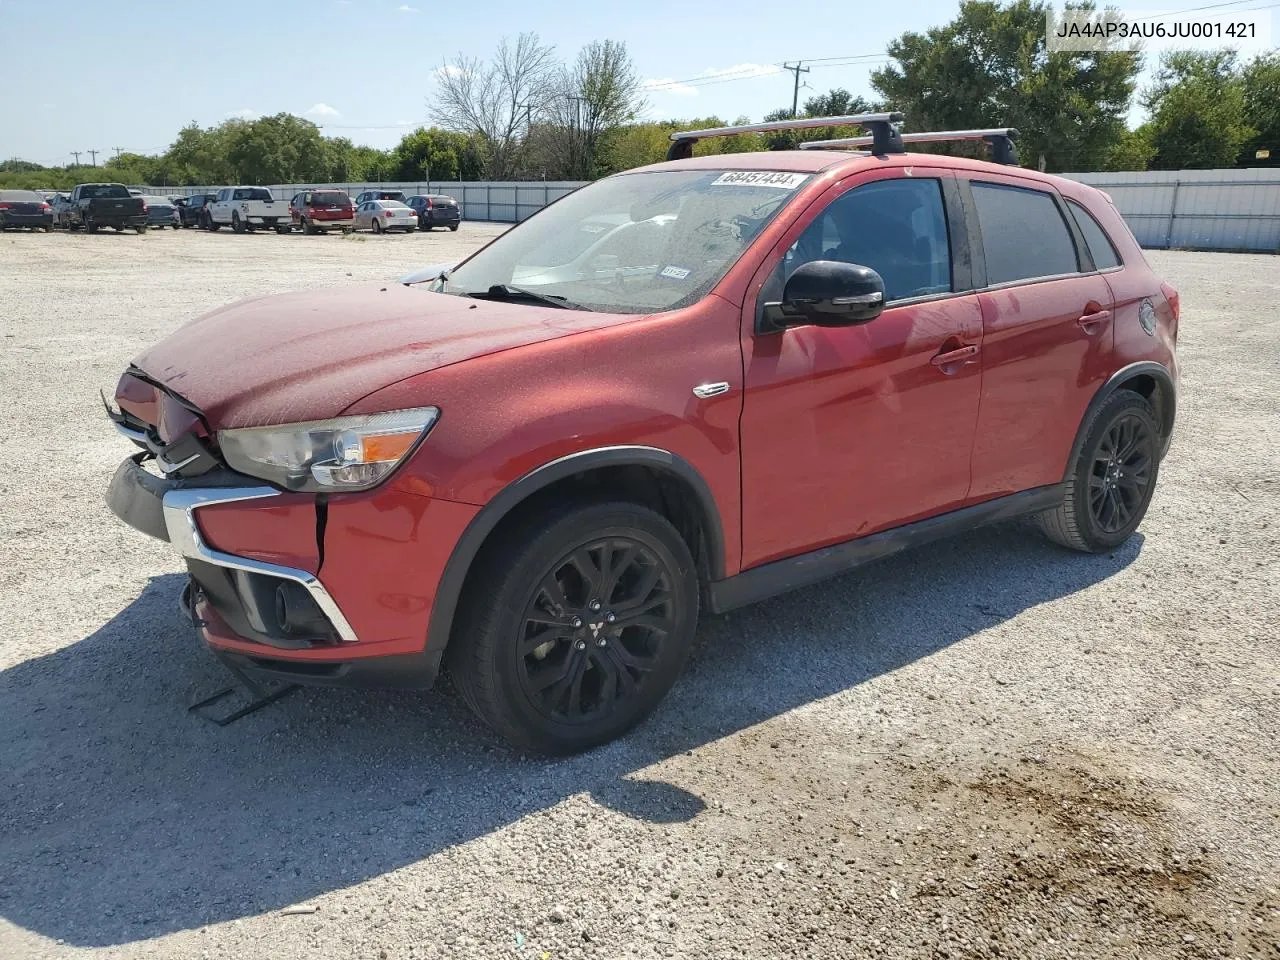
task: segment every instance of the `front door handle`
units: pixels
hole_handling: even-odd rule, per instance
[[[931,363],[935,366],[941,368],[969,362],[979,353],[979,346],[975,344],[969,344],[957,348],[940,352],[931,358]]]
[[[1100,309],[1095,311],[1086,313],[1077,319],[1077,324],[1087,333],[1094,333],[1099,326],[1110,318],[1112,314],[1111,309]]]

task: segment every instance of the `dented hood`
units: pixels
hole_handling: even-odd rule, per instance
[[[393,283],[375,283],[250,299],[219,308],[189,323],[138,357],[134,364],[150,378],[202,410],[212,430],[332,418],[369,393],[416,374],[510,348],[636,319],[630,315],[606,314],[438,294]]]

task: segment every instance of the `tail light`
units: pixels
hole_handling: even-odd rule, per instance
[[[1175,322],[1180,319],[1180,294],[1174,287],[1166,282],[1161,282],[1161,289],[1171,309]]]
[[[4,210],[11,209],[11,204],[6,202],[0,202],[0,210]]]
[[[393,215],[393,210],[387,209],[383,211],[383,216],[390,219]]]
[[[142,212],[146,213],[147,212],[149,211],[149,205],[144,201],[142,205]]]
[[[48,202],[42,202],[40,208],[42,212],[51,210],[51,207]]]
[[[1173,320],[1171,326],[1171,334],[1173,342],[1176,346],[1179,331],[1180,313],[1180,295],[1176,288],[1166,282],[1162,282],[1160,286],[1172,313]]]
[[[426,209],[433,209],[433,202],[429,197],[426,201]]]

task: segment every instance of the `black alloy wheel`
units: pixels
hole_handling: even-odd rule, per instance
[[[1155,458],[1156,440],[1151,436],[1143,419],[1135,414],[1129,414],[1112,421],[1095,450],[1089,482],[1091,516],[1103,532],[1113,534],[1126,527],[1146,501]]]
[[[1065,494],[1060,505],[1039,515],[1042,530],[1055,542],[1080,551],[1098,553],[1112,551],[1130,537],[1144,518],[1152,498],[1157,480],[1163,438],[1155,410],[1142,395],[1120,388],[1100,405],[1084,428],[1084,440],[1064,486]]]
[[[689,546],[669,520],[649,507],[624,500],[565,504],[530,512],[484,548],[470,574],[446,655],[448,668],[464,701],[490,726],[517,746],[549,754],[571,754],[620,737],[651,713],[676,680],[686,660],[697,626],[700,583]]]
[[[556,561],[537,583],[526,605],[516,651],[523,689],[537,710],[550,720],[577,724],[599,721],[637,695],[648,674],[659,661],[662,644],[678,628],[673,593],[674,574],[653,551],[641,541],[621,535],[588,542]]]

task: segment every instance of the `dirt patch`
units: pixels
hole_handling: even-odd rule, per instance
[[[1221,853],[1198,844],[1161,802],[1157,786],[1107,772],[1103,762],[1078,753],[1049,758],[1025,759],[963,775],[959,771],[928,777],[916,785],[923,806],[946,810],[955,835],[990,839],[985,846],[951,862],[936,862],[937,876],[921,881],[916,896],[959,900],[992,931],[988,944],[937,948],[939,957],[1018,955],[1001,942],[1019,940],[1032,929],[1040,928],[1050,942],[1083,948],[1085,955],[1206,957],[1280,956],[1277,901],[1266,892],[1232,889],[1221,880]]]

